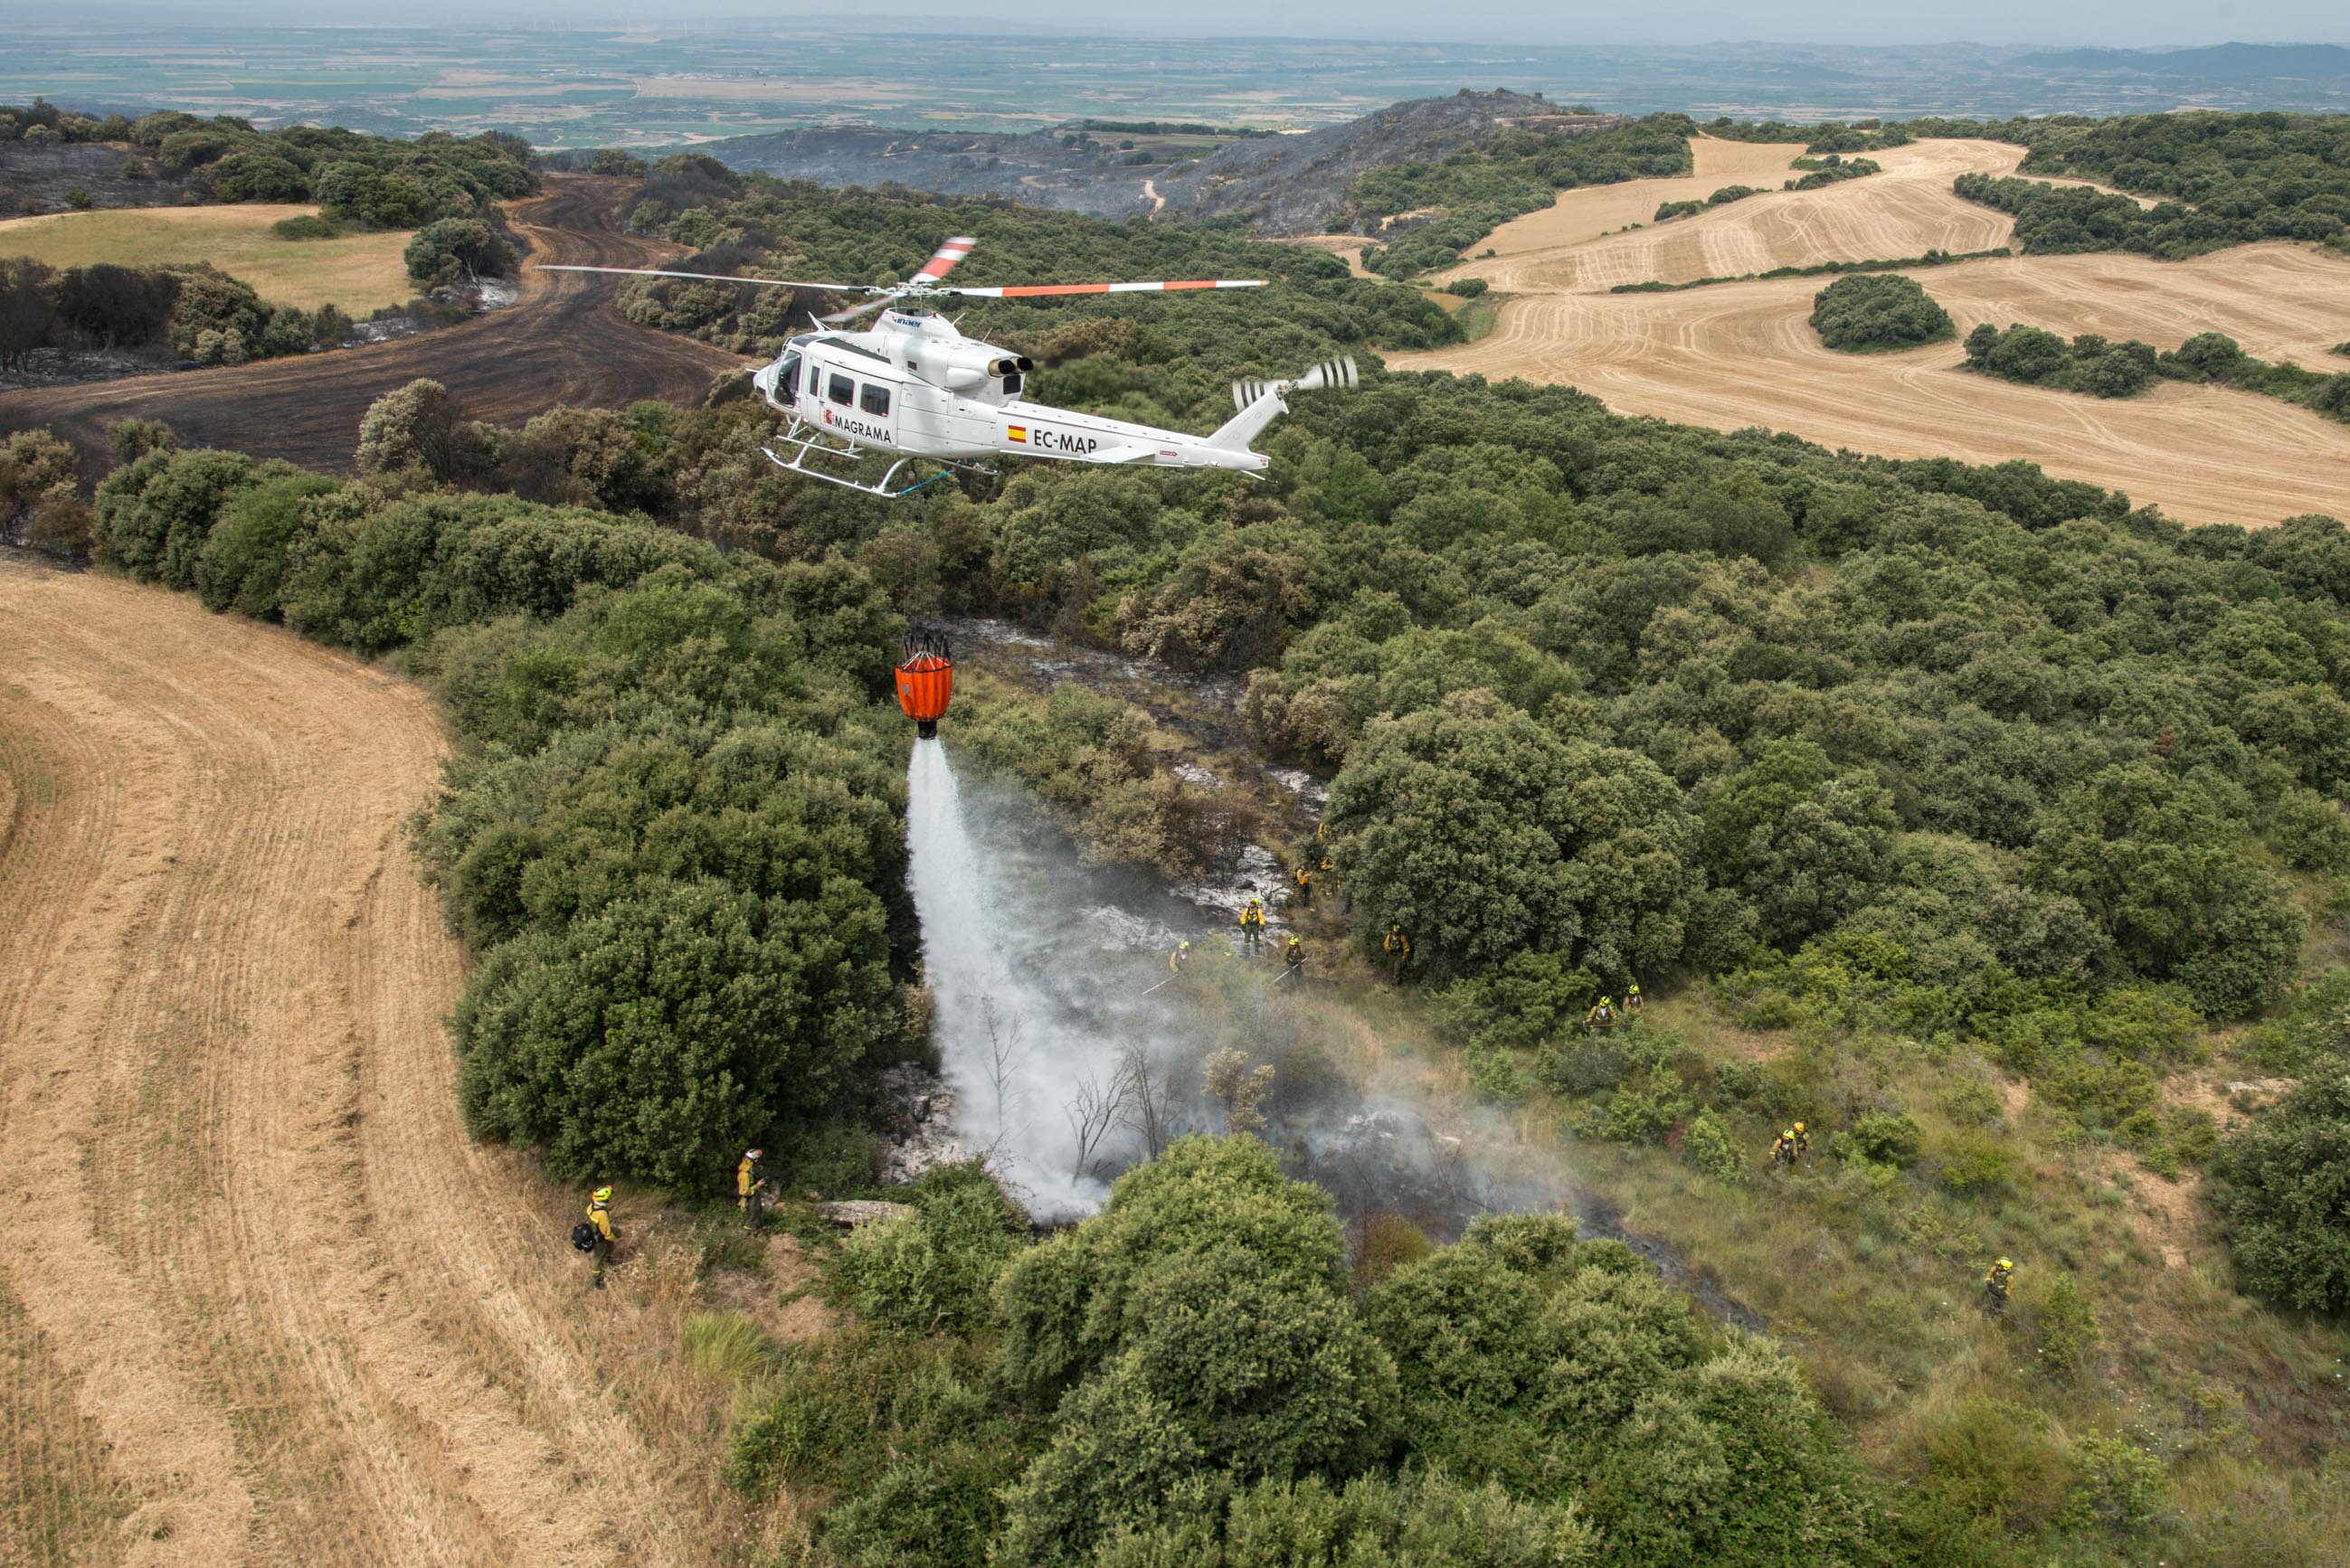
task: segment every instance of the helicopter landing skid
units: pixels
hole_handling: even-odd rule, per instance
[[[878,482],[868,483],[806,465],[806,459],[815,455],[860,462],[865,452],[853,446],[831,444],[813,435],[801,434],[802,426],[795,425],[777,440],[796,449],[789,461],[763,444],[762,452],[781,468],[884,499],[903,498],[956,471],[991,475],[997,471],[979,464],[938,458],[900,457],[891,464]],[[911,483],[892,487],[899,473],[918,460],[940,464],[940,472]]]

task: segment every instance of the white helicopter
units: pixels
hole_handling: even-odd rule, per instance
[[[768,402],[792,421],[778,444],[794,449],[788,459],[764,446],[769,460],[793,472],[888,499],[904,497],[956,470],[993,473],[982,460],[1007,456],[1180,468],[1215,467],[1261,476],[1271,458],[1249,450],[1249,442],[1286,409],[1288,393],[1357,385],[1357,367],[1350,358],[1326,361],[1290,381],[1245,379],[1233,384],[1236,415],[1210,435],[1197,436],[1031,403],[1018,396],[1034,364],[1028,357],[967,337],[923,302],[938,297],[1006,298],[1264,286],[1263,278],[948,287],[940,281],[975,247],[975,239],[950,238],[907,282],[894,286],[819,284],[667,270],[548,265],[543,270],[668,277],[870,296],[864,304],[813,320],[815,329],[792,337],[781,354],[752,378]],[[809,460],[858,462],[868,451],[898,454],[885,473],[873,483],[809,466]],[[870,329],[841,329],[877,308],[884,312]],[[940,472],[912,480],[910,463],[938,463]]]

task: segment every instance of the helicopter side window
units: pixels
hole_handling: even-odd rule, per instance
[[[795,352],[788,352],[784,356],[777,378],[776,386],[777,396],[783,400],[788,401],[795,398],[798,392],[801,364],[800,356]]]
[[[854,384],[849,377],[835,374],[829,377],[827,390],[827,399],[832,402],[843,406],[850,405],[855,400]]]
[[[868,382],[861,386],[859,407],[865,413],[885,418],[889,412],[890,401],[890,389],[885,385]]]

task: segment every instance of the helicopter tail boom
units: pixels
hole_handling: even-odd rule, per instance
[[[1349,357],[1318,363],[1301,377],[1289,380],[1239,379],[1232,388],[1237,413],[1205,440],[1208,446],[1226,450],[1245,450],[1258,434],[1288,408],[1284,395],[1294,391],[1309,391],[1326,389],[1352,389],[1359,384],[1356,362]]]

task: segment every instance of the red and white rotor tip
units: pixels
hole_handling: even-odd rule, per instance
[[[934,281],[944,276],[970,254],[976,244],[975,237],[962,236],[949,239],[939,247],[926,265],[914,275],[915,279]]]

